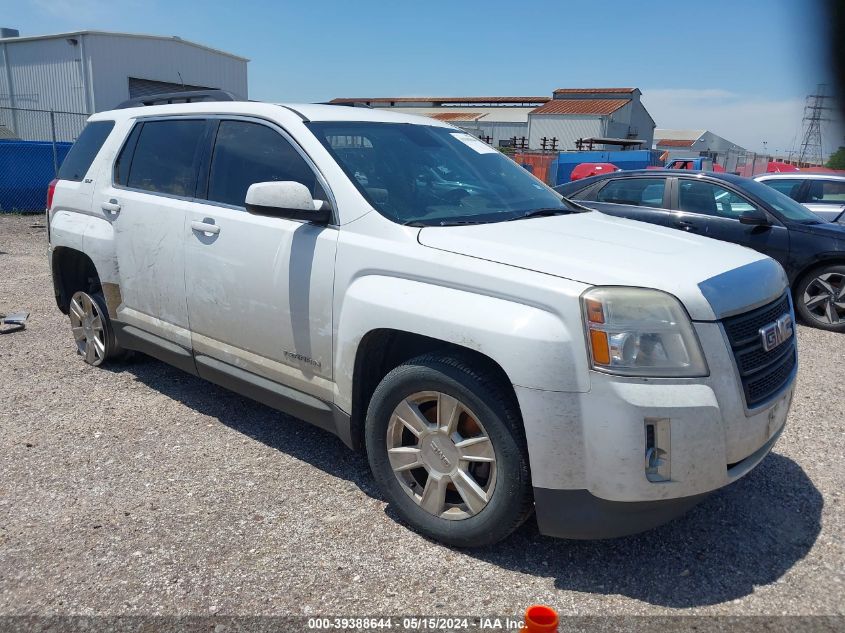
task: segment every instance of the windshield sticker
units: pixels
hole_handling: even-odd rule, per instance
[[[452,136],[466,145],[478,153],[482,154],[491,153],[497,153],[496,149],[488,145],[479,139],[467,133],[451,133]]]

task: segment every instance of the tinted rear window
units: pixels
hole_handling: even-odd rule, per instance
[[[114,126],[114,121],[96,121],[87,124],[65,158],[58,172],[58,179],[74,181],[82,181],[95,158]]]
[[[191,197],[195,194],[197,166],[196,161],[198,150],[205,128],[205,120],[166,120],[145,122],[139,133],[126,180],[127,186],[152,192]],[[126,158],[121,153],[119,175],[121,179]],[[132,151],[128,143],[123,152]]]

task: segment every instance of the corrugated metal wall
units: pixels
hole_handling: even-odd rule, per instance
[[[554,137],[558,139],[557,149],[562,150],[575,149],[575,141],[579,138],[601,136],[605,133],[602,118],[597,116],[543,115],[529,115],[529,148],[534,149],[540,149],[542,136],[550,139]]]
[[[64,38],[0,44],[3,51],[3,66],[0,71],[0,106],[73,112],[85,112],[86,102],[83,86],[81,52],[80,47],[69,44]],[[7,83],[11,78],[12,90]]]
[[[132,77],[178,84],[182,83],[224,89],[247,97],[247,62],[179,41],[121,37],[117,35],[92,34],[86,37],[86,53],[91,56],[94,79],[94,106],[97,111],[109,109],[129,98],[128,78]]]
[[[647,142],[642,147],[649,150],[653,145],[654,129],[654,123],[643,104],[638,101],[633,106],[633,110],[631,116],[631,127],[636,129],[636,137]]]
[[[515,136],[518,138],[523,136],[528,137],[528,123],[522,123],[488,122],[486,123],[482,120],[477,122],[454,122],[453,124],[477,136],[492,137],[490,144],[495,147],[499,147],[499,141],[510,139]]]

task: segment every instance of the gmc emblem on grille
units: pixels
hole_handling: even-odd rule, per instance
[[[791,338],[793,334],[793,322],[790,314],[784,314],[775,322],[767,325],[759,330],[763,348],[767,352],[779,346]]]

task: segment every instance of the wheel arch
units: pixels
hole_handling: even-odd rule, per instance
[[[350,417],[350,434],[353,448],[364,448],[364,428],[367,410],[374,391],[385,376],[392,370],[408,360],[427,353],[437,353],[446,356],[459,356],[467,360],[474,367],[491,372],[502,386],[518,411],[519,406],[513,386],[503,367],[492,358],[476,350],[447,341],[411,332],[389,328],[379,328],[367,332],[362,338],[356,350],[352,386],[352,397]]]
[[[59,308],[64,314],[68,313],[71,296],[78,290],[90,291],[101,286],[100,276],[92,259],[85,253],[75,248],[64,246],[57,246],[52,249],[51,260],[51,267],[55,298]]]
[[[821,267],[828,265],[845,265],[845,252],[834,252],[832,253],[822,253],[814,257],[812,261],[804,263],[797,271],[794,275],[791,283],[793,295],[801,281],[811,272]]]

